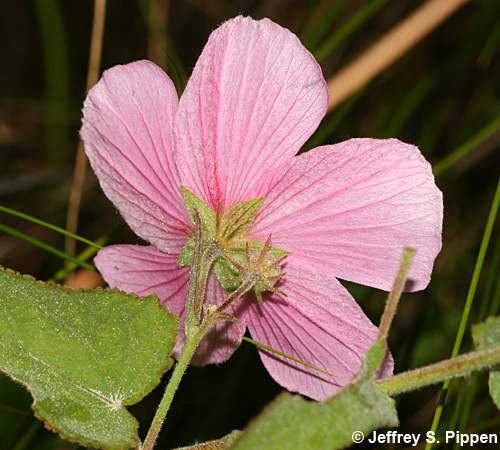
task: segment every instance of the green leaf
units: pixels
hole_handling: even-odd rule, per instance
[[[361,370],[355,380],[336,395],[321,404],[304,400],[302,397],[288,394],[280,394],[264,411],[236,440],[234,444],[226,446],[231,450],[257,450],[263,448],[271,448],[275,450],[334,450],[348,447],[353,443],[352,436],[355,431],[362,432],[365,436],[375,429],[383,427],[394,427],[398,425],[398,419],[394,401],[377,386],[371,378],[380,366],[385,356],[385,341],[378,341],[371,347],[366,356]]]
[[[162,374],[172,366],[170,354],[175,342],[178,318],[165,311],[154,295],[143,299],[114,290],[75,290],[46,284],[10,271],[0,270],[0,370],[28,388],[34,399],[33,408],[37,417],[44,421],[47,428],[57,431],[63,438],[94,447],[114,450],[135,447],[138,442],[138,422],[124,407],[137,403],[159,383]]]
[[[289,394],[282,394],[266,408],[262,414],[253,422],[249,426],[229,449],[236,450],[257,450],[267,448],[275,450],[334,450],[352,445],[352,432],[361,431],[366,435],[376,428],[398,426],[398,421],[394,401],[384,393],[370,380],[361,380],[347,387],[335,396],[323,403],[314,403]]]
[[[221,222],[221,237],[225,240],[236,239],[239,237],[244,237],[245,235],[252,225],[258,212],[262,205],[263,199],[259,197],[254,199],[242,202],[228,210],[224,215]]]
[[[198,213],[203,226],[208,235],[212,237],[215,236],[216,222],[216,217],[213,211],[202,199],[185,187],[181,185],[181,191],[185,205],[193,225],[196,225],[196,212]]]
[[[490,317],[485,322],[473,326],[472,333],[476,348],[482,350],[494,347],[500,345],[500,317]],[[500,409],[500,370],[490,371],[489,380],[489,386],[490,394],[497,408]]]

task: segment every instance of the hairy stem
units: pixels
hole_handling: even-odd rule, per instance
[[[418,389],[433,384],[460,377],[467,375],[471,372],[480,370],[500,364],[500,345],[486,350],[468,353],[451,359],[442,361],[425,367],[409,371],[387,378],[376,381],[380,388],[389,394],[394,395]]]
[[[185,333],[185,341],[182,353],[175,367],[149,429],[142,450],[152,450],[155,444],[181,380],[200,342],[217,320],[202,317],[203,305],[205,301],[206,289],[210,273],[214,263],[219,254],[217,247],[211,243],[204,249],[204,240],[202,224],[199,214],[196,213],[196,242],[190,274],[190,280],[186,304]]]
[[[198,332],[186,340],[183,351],[175,367],[156,412],[143,445],[143,450],[151,450],[153,449],[173,399],[184,374],[194,354],[199,343],[208,330],[207,327],[201,327]]]
[[[409,248],[404,248],[400,266],[384,309],[379,328],[378,340],[386,340],[391,324],[396,312],[399,301],[406,283],[410,267],[416,252],[415,249]]]
[[[202,320],[201,315],[209,275],[212,267],[217,257],[217,253],[214,249],[213,243],[208,245],[208,248],[204,248],[204,232],[202,220],[199,212],[195,209],[195,225],[196,229],[194,253],[190,271],[190,280],[187,297],[186,306],[185,332],[187,337],[197,332]]]
[[[213,265],[218,256],[217,248],[211,245],[203,251],[201,248],[201,240],[197,240],[194,257],[191,268],[190,277],[190,282],[186,307],[186,325],[185,323],[186,337],[196,333],[201,322],[202,318],[202,307],[205,300],[206,289],[210,273]]]
[[[215,312],[220,314],[224,313],[224,310],[229,306],[237,301],[253,288],[255,281],[251,278],[246,278],[243,282],[235,291],[230,294],[225,302],[218,306]]]

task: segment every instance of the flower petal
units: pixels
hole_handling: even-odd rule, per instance
[[[364,354],[376,340],[377,329],[369,320],[345,288],[335,279],[293,268],[287,267],[285,280],[281,288],[287,293],[286,301],[272,296],[267,298],[260,304],[254,302],[249,305],[246,318],[249,331],[255,339],[280,351],[310,364],[334,376],[330,376],[259,348],[261,359],[272,377],[281,385],[290,391],[297,392],[317,400],[324,400],[348,384],[361,367]],[[389,357],[382,373],[383,377],[392,374],[392,358]]]
[[[169,311],[180,316],[180,327],[175,348],[173,354],[178,359],[182,350],[185,338],[184,329],[184,310],[188,292],[189,274],[189,268],[185,267],[179,268],[177,264],[177,257],[160,252],[151,246],[127,245],[113,245],[100,250],[94,260],[98,269],[110,287],[144,296],[152,294],[156,294]],[[231,322],[221,322],[214,327],[200,344],[191,364],[202,365],[220,363],[228,359],[239,346],[246,328],[245,322],[241,320],[235,323]],[[211,276],[207,288],[207,302],[211,304],[219,304],[227,299],[227,295],[217,280],[215,276]],[[227,311],[238,314],[233,308]]]
[[[203,366],[209,364],[219,364],[229,359],[242,342],[242,338],[246,329],[246,322],[240,318],[237,322],[224,321],[217,323],[208,333],[199,345],[193,358],[191,364],[199,366]],[[218,305],[222,303],[227,299],[228,295],[222,287],[216,277],[213,274],[209,279],[207,287],[207,304]],[[184,344],[185,336],[183,332],[178,338],[174,351],[174,355],[178,360]],[[236,317],[240,316],[236,306],[227,308],[227,313],[233,314]],[[184,315],[181,320],[184,322]]]
[[[129,245],[114,245],[106,247],[99,251],[94,261],[100,273],[111,288],[115,288],[142,296],[156,294],[169,311],[177,315],[183,314],[189,278],[189,268],[177,266],[177,257],[163,253],[151,246]]]
[[[243,200],[257,197],[266,181],[264,174],[293,156],[316,128],[326,111],[327,89],[320,67],[294,34],[267,19],[257,21],[241,16],[226,22],[212,33],[197,63],[179,104],[176,120],[177,157],[183,183],[212,206],[229,207]]]
[[[312,268],[336,277],[386,290],[390,290],[399,265],[403,248],[407,246],[415,248],[417,253],[409,275],[411,282],[409,290],[423,290],[429,282],[434,260],[441,248],[441,238],[443,209],[441,192],[435,184],[430,165],[423,157],[417,148],[394,139],[383,140],[371,139],[352,139],[339,144],[317,148],[297,157],[276,171],[274,183],[256,220],[253,230],[254,235],[263,241],[272,232],[273,244],[291,252],[290,260],[306,269]]]
[[[81,135],[84,142],[87,155],[105,193],[118,209],[135,233],[164,252],[178,252],[186,240],[185,231],[189,223],[179,191],[180,181],[174,158],[173,141],[173,120],[177,106],[177,95],[171,80],[160,68],[148,61],[139,61],[123,66],[116,66],[106,71],[101,79],[89,93],[84,105]]]

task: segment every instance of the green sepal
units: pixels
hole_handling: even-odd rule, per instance
[[[233,207],[226,212],[222,218],[221,223],[221,229],[220,236],[223,241],[227,241],[245,236],[251,227],[259,210],[264,200],[260,197],[242,202]]]
[[[254,253],[264,248],[264,244],[259,242],[247,239],[246,234],[250,229],[263,202],[261,197],[242,202],[228,210],[223,216],[218,223],[217,216],[204,201],[185,187],[181,185],[181,190],[187,210],[192,222],[196,224],[196,211],[203,225],[202,250],[210,242],[216,242],[228,257],[242,266],[246,266],[246,246]],[[214,264],[214,271],[219,281],[227,292],[232,293],[242,284],[244,275],[228,260],[223,257],[219,257]],[[191,237],[182,249],[177,261],[178,266],[185,267],[192,264],[195,247],[195,238]],[[268,258],[276,260],[288,255],[287,251],[274,247],[268,251]]]
[[[195,216],[197,211],[205,232],[209,236],[214,238],[216,231],[216,215],[212,209],[199,197],[184,186],[181,186],[181,191],[187,211],[193,225],[196,225],[197,220]]]
[[[243,276],[233,264],[223,258],[218,258],[214,265],[214,272],[218,280],[221,284],[226,292],[230,293],[236,290],[243,282]],[[239,261],[238,255],[233,251],[229,251],[228,254],[235,259]]]
[[[495,347],[500,345],[500,317],[490,317],[484,322],[473,326],[472,333],[475,346],[479,350],[484,350],[490,348]],[[497,408],[500,409],[500,370],[491,370],[488,381],[490,394]]]

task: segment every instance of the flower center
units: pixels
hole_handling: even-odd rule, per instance
[[[244,283],[251,282],[253,291],[259,302],[263,300],[263,293],[270,292],[280,295],[286,295],[277,287],[283,275],[283,264],[289,253],[285,250],[272,246],[271,236],[263,243],[251,238],[248,233],[263,202],[262,197],[242,202],[231,208],[223,214],[214,211],[201,199],[183,186],[181,189],[185,204],[193,225],[201,227],[201,233],[196,234],[201,237],[202,250],[215,246],[219,252],[214,264],[214,273],[221,284],[228,293],[234,292]],[[178,266],[191,266],[197,237],[193,235],[187,242],[183,248],[178,259]]]

